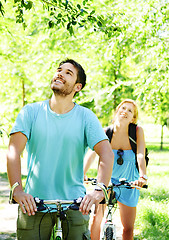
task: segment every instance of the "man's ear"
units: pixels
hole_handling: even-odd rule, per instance
[[[82,89],[82,84],[80,83],[76,83],[75,87],[75,91],[78,92]]]

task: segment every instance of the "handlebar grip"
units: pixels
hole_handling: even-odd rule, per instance
[[[148,185],[143,185],[143,187],[141,187],[147,189],[148,187]]]
[[[87,181],[97,181],[97,179],[93,178],[88,178]]]

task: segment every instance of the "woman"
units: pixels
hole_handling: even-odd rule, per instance
[[[113,129],[113,135],[111,141],[111,146],[114,153],[114,163],[112,175],[111,179],[112,183],[117,183],[120,178],[125,178],[129,181],[134,181],[134,184],[141,187],[147,183],[146,169],[145,158],[145,145],[144,134],[143,129],[138,125],[136,129],[137,147],[137,159],[139,170],[139,172],[136,166],[136,162],[135,153],[132,151],[129,139],[128,131],[130,122],[131,123],[137,124],[138,114],[138,110],[135,102],[130,99],[126,99],[120,103],[117,107],[114,118],[112,127]],[[132,240],[133,238],[134,225],[136,216],[136,207],[138,202],[139,196],[139,190],[134,188],[130,190],[128,189],[122,189],[119,198],[118,195],[118,190],[117,188],[116,196],[119,207],[121,221],[123,228],[122,240]],[[91,240],[100,240],[100,228],[104,213],[104,205],[99,205],[98,211],[94,214],[93,221],[91,225]],[[96,156],[93,151],[85,161],[84,170],[84,174],[86,173],[90,165]],[[122,160],[122,165],[118,160]]]

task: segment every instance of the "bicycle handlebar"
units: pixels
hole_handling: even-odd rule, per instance
[[[140,189],[142,188],[147,189],[148,187],[148,185],[144,185],[141,187],[138,186],[133,184],[133,182],[129,182],[124,178],[120,179],[119,178],[119,182],[118,184],[114,184],[114,183],[108,186],[108,189],[111,189],[115,187],[123,187],[123,186],[129,189],[135,188]],[[107,204],[109,203],[109,199],[107,191],[106,192],[104,187],[103,189],[103,186],[101,184],[97,183],[97,179],[93,178],[89,178],[87,179],[89,180],[84,182],[89,182],[93,185],[96,185],[100,187],[104,194],[105,198],[106,205]]]
[[[138,186],[133,184],[133,182],[129,182],[124,178],[120,179],[119,178],[119,183],[117,184],[111,184],[107,187],[109,188],[113,186],[113,187],[117,187],[124,186],[128,188],[139,188],[139,189],[143,188],[147,189],[148,187],[148,185],[144,185],[141,187]],[[92,178],[88,178],[88,180],[84,182],[88,183],[89,182],[93,185],[98,185],[97,180],[98,179]],[[102,187],[100,186],[99,186],[100,188]]]
[[[37,197],[34,198],[37,208],[38,208],[38,211],[42,211],[46,209],[47,209],[47,205],[54,205],[54,203],[57,207],[57,210],[60,210],[61,209],[63,205],[69,205],[70,208],[76,210],[78,210],[81,202],[83,198],[81,197],[77,198],[79,199],[69,200],[58,200],[60,199],[52,200],[46,200],[40,199]]]

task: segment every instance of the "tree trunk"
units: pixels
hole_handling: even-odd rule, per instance
[[[163,127],[165,126],[161,125],[161,143],[160,150],[164,149],[163,148]]]

